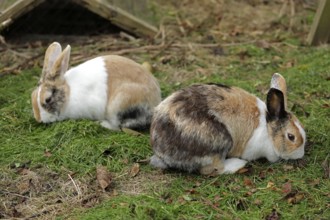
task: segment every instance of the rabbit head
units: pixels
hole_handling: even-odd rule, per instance
[[[34,115],[35,119],[39,122],[52,122],[58,119],[62,110],[66,104],[69,91],[69,88],[64,78],[64,73],[68,70],[70,54],[71,49],[69,45],[65,48],[63,52],[59,43],[54,42],[50,45],[46,51],[42,73],[41,77],[39,81],[38,86],[32,93],[32,103]]]

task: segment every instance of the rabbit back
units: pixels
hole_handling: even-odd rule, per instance
[[[256,97],[236,87],[229,87],[218,84],[201,84],[191,86],[174,93],[157,106],[151,126],[151,143],[155,155],[150,162],[154,165],[162,168],[171,167],[186,170],[190,172],[198,169],[210,163],[215,155],[223,160],[228,156],[236,156],[240,154],[244,151],[244,144],[248,141],[252,134],[254,128],[258,126],[259,109],[256,105]]]

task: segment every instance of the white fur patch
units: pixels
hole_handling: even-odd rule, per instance
[[[299,131],[301,134],[303,138],[303,143],[301,147],[304,147],[306,143],[306,134],[304,130],[298,121],[296,121],[294,122],[297,127],[298,127]]]
[[[107,81],[108,75],[106,71],[104,59],[101,57],[97,57],[67,71],[64,76],[69,86],[70,90],[70,95],[68,99],[68,102],[63,113],[61,114],[60,119],[61,120],[68,118],[78,119],[79,118],[86,118],[96,120],[101,120],[105,118],[105,113],[107,102]]]
[[[260,112],[259,125],[254,131],[252,136],[248,142],[244,151],[242,155],[242,158],[248,160],[248,161],[255,160],[259,158],[266,157],[270,162],[274,162],[278,160],[279,158],[279,154],[275,149],[273,142],[269,136],[267,129],[266,114],[266,107],[265,103],[260,100],[261,99],[257,98],[257,105]]]
[[[245,166],[247,162],[248,161],[237,158],[229,158],[224,161],[224,169],[222,173],[225,174],[231,174],[237,172],[237,171]]]

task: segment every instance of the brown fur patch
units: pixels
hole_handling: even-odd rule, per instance
[[[43,108],[50,113],[61,112],[65,106],[67,97],[69,97],[70,93],[70,91],[69,87],[65,81],[66,80],[60,79],[62,78],[58,78],[54,81],[46,81],[48,82],[42,84],[41,86],[40,97],[40,103]],[[52,99],[51,103],[47,103],[47,99],[51,97]],[[54,94],[53,90],[57,91]]]
[[[233,157],[238,157],[242,155],[245,146],[252,135],[253,131],[258,127],[259,123],[259,118],[260,114],[259,110],[257,106],[257,101],[256,97],[241,89],[236,87],[232,87],[231,91],[221,90],[223,91],[218,90],[214,92],[220,93],[226,101],[222,102],[211,96],[209,101],[211,108],[215,113],[220,115],[220,120],[225,124],[231,135],[233,140],[233,146],[228,155],[228,156]]]
[[[212,164],[210,164],[200,168],[199,172],[203,175],[209,175],[213,176],[223,172],[224,168],[224,166],[223,162],[220,158],[219,155],[214,155],[212,158]]]
[[[152,106],[156,106],[160,101],[160,92],[158,83],[149,71],[141,65],[129,59],[120,56],[110,55],[104,57],[108,74],[108,88],[109,86],[108,95],[108,107],[112,105],[117,95],[122,95],[126,97],[121,99],[120,106],[115,107],[121,110],[127,109],[128,107],[136,105],[140,103],[148,103]]]
[[[40,110],[38,104],[38,99],[37,101],[38,95],[38,89],[40,88],[36,88],[33,92],[31,97],[32,101],[32,105],[33,109],[34,117],[35,118],[37,122],[41,122]]]
[[[302,136],[301,136],[300,132],[298,128],[294,122],[297,121],[298,121],[295,116],[292,115],[292,120],[290,120],[289,124],[287,127],[287,132],[295,136],[295,140],[293,141],[289,140],[287,136],[286,138],[287,150],[289,152],[291,152],[295,150],[302,145],[304,141]]]
[[[295,116],[288,112],[288,116],[287,120],[281,121],[282,120],[269,122],[268,125],[268,130],[269,134],[273,137],[274,145],[281,154],[288,154],[292,152],[298,148],[302,145],[304,141],[302,135],[301,135],[299,130],[295,123],[296,121],[300,124],[298,120]],[[294,141],[289,140],[288,136],[289,132],[291,134],[295,137]]]

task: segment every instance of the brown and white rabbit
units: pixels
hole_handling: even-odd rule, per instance
[[[35,119],[39,122],[47,123],[67,119],[75,119],[84,118],[101,121],[101,125],[110,129],[117,130],[123,127],[135,129],[143,129],[149,126],[154,108],[161,100],[161,95],[159,85],[157,81],[151,73],[143,66],[127,58],[119,56],[111,55],[94,58],[68,70],[70,54],[71,49],[69,45],[62,51],[61,45],[55,42],[50,45],[46,51],[42,73],[38,86],[32,93],[32,104]]]
[[[163,169],[172,168],[184,170],[189,172],[198,171],[202,174],[207,175],[211,174],[234,173],[241,168],[249,161],[264,157],[273,162],[281,159],[297,159],[303,157],[306,140],[305,132],[302,125],[294,115],[286,110],[286,83],[284,78],[276,72],[271,79],[271,87],[267,95],[266,104],[253,95],[237,87],[231,87],[219,84],[197,84],[180,90],[174,93],[161,102],[155,109],[151,125],[151,143],[154,154],[149,161],[152,166]]]

